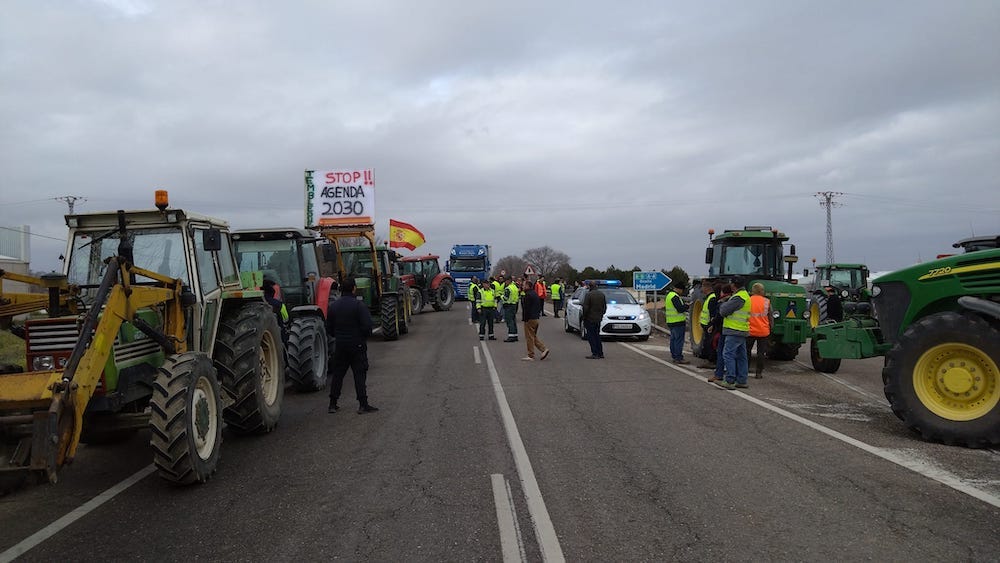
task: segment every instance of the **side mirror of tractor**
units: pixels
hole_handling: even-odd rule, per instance
[[[216,252],[221,250],[221,230],[214,228],[210,228],[203,231],[202,240],[204,249],[209,252]]]
[[[714,252],[714,248],[712,247],[707,247],[705,253],[705,263],[707,264],[711,264],[713,260]]]
[[[332,262],[336,262],[337,258],[337,254],[335,246],[331,244],[323,244],[322,247],[322,256],[325,261]]]

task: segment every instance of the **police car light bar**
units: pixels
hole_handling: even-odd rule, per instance
[[[585,283],[589,284],[591,281],[597,285],[604,286],[621,286],[622,284],[621,280],[585,280]]]

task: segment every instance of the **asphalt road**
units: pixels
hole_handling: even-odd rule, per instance
[[[705,382],[707,371],[667,364],[666,340],[658,335],[647,342],[605,342],[606,360],[587,360],[588,346],[551,316],[542,319],[541,336],[553,351],[546,361],[523,362],[524,343],[480,342],[469,323],[464,301],[448,312],[427,312],[415,318],[410,333],[395,342],[371,341],[369,394],[379,413],[355,415],[349,376],[339,414],[326,414],[326,394],[286,394],[281,423],[272,434],[252,437],[225,435],[219,471],[206,485],[178,488],[145,473],[151,460],[145,431],[124,444],[82,448],[75,463],[61,471],[59,484],[34,486],[0,498],[0,561],[25,550],[21,560],[366,560],[379,561],[504,560],[636,561],[709,560],[997,560],[1000,556],[1000,454],[992,450],[973,450],[923,443],[892,415],[881,392],[879,360],[847,362],[836,376],[820,375],[798,362],[774,363],[745,391],[725,391]],[[69,514],[78,518],[51,534],[44,529]],[[118,495],[93,508],[109,489]]]

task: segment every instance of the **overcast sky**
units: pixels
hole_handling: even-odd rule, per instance
[[[386,238],[390,217],[414,224],[428,239],[418,251],[444,254],[455,243],[492,243],[495,259],[545,245],[567,253],[575,267],[666,269],[676,265],[701,275],[708,230],[772,224],[791,235],[803,262],[825,258],[826,215],[815,193],[841,191],[832,219],[837,261],[864,261],[877,271],[896,269],[950,250],[951,242],[973,235],[1000,234],[1000,1],[645,1],[641,2],[298,1],[4,0],[0,36],[0,226],[30,225],[33,270],[60,269],[66,204],[53,198],[78,195],[77,211],[150,208],[155,187],[169,189],[172,206],[226,218],[234,228],[304,225],[303,169],[374,168],[378,233]]]

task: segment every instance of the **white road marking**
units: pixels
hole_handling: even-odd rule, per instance
[[[543,561],[560,562],[565,561],[560,544],[540,491],[533,469],[515,422],[486,342],[482,342],[481,346],[484,354],[508,440],[524,493],[527,505],[535,530],[538,543]]]
[[[509,483],[502,474],[492,474],[491,478],[500,536],[503,559],[504,563],[523,562],[527,560],[517,519]]]
[[[22,555],[102,505],[155,471],[154,465],[150,464],[124,480],[108,489],[92,499],[0,554],[0,563],[7,563]]]
[[[480,351],[478,347],[474,347],[473,349],[474,353],[474,359],[476,364],[478,365],[482,363],[481,358]]]
[[[730,395],[757,405],[779,415],[799,423],[828,436],[895,464],[994,506],[1000,508],[1000,497],[973,486],[958,476],[944,470],[932,466],[908,452],[904,450],[882,448],[873,446],[764,401],[746,393],[735,391],[725,391]],[[693,377],[708,385],[714,386],[701,375],[651,355],[626,343],[620,343],[625,347],[654,361]]]

